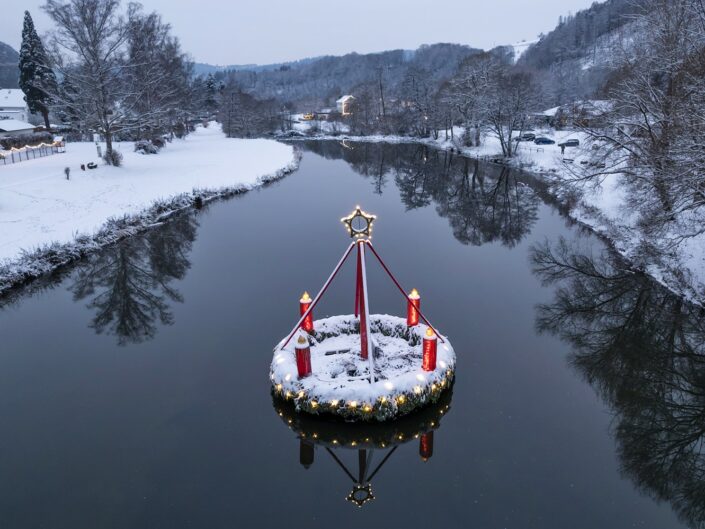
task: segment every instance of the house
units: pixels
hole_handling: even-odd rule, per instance
[[[13,136],[24,134],[28,134],[34,132],[36,127],[32,124],[14,119],[0,119],[0,137]]]
[[[343,116],[352,114],[352,106],[354,102],[355,98],[351,95],[344,95],[336,101],[337,110]]]
[[[7,119],[11,119],[24,122],[29,121],[30,113],[24,98],[24,94],[22,90],[18,89],[0,89],[0,120]]]

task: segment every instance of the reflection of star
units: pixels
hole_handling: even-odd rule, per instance
[[[352,238],[359,237],[365,237],[363,236],[371,237],[373,223],[376,219],[376,216],[362,211],[360,207],[356,205],[356,209],[348,216],[341,219]],[[356,218],[361,219],[365,224],[364,228],[357,228],[353,225]]]
[[[357,505],[358,507],[362,507],[366,502],[374,500],[375,498],[372,493],[371,484],[368,483],[367,485],[363,486],[359,484],[355,484],[352,491],[346,498],[346,500]]]

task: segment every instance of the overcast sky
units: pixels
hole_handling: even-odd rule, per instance
[[[556,24],[559,16],[588,7],[594,0],[445,0],[439,3],[428,0],[355,0],[348,2],[319,0],[142,0],[146,10],[156,10],[171,24],[183,47],[196,61],[218,64],[274,63],[327,54],[337,55],[354,51],[364,53],[398,48],[413,49],[424,43],[451,42],[487,49],[503,44],[510,44],[533,39],[540,33],[550,31]],[[0,20],[0,40],[18,49],[20,44],[23,13],[26,8],[30,11],[40,34],[51,29],[51,24],[40,8],[44,0],[2,0],[3,5]]]

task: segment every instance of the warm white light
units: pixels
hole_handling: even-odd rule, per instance
[[[394,385],[392,382],[388,381],[384,383],[385,388],[388,390],[392,390],[394,389]]]

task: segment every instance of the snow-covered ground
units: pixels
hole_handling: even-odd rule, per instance
[[[192,202],[196,194],[207,199],[231,192],[241,192],[291,171],[298,165],[298,155],[293,147],[265,139],[227,139],[218,124],[200,128],[184,139],[171,142],[156,155],[144,155],[133,152],[133,142],[117,144],[124,157],[123,166],[118,168],[105,165],[98,157],[94,143],[68,143],[65,153],[0,167],[0,277],[0,287],[7,287],[10,272],[21,278],[32,277],[48,269],[46,262],[35,271],[29,261],[41,259],[42,249],[52,248],[52,253],[81,239],[83,247],[109,242],[107,224],[123,217],[142,217],[139,221],[119,223],[121,228],[130,225],[133,230],[140,223],[150,222],[159,211],[167,212]],[[80,165],[96,161],[98,169],[82,171]],[[63,255],[55,260],[66,262],[71,261],[71,255]],[[64,167],[71,168],[69,181],[65,178]],[[153,215],[144,214],[151,208]]]
[[[272,174],[292,163],[294,156],[292,147],[274,141],[262,139],[245,140],[225,138],[219,126],[201,127],[183,140],[175,140],[155,155],[144,155],[133,152],[133,142],[117,144],[124,157],[123,166],[119,168],[104,165],[97,155],[95,143],[68,143],[66,153],[0,167],[0,259],[10,259],[18,256],[22,250],[29,250],[53,242],[71,242],[78,233],[89,234],[97,231],[109,218],[138,213],[156,201],[198,189],[216,189],[238,185],[254,186],[260,177]],[[90,162],[98,163],[98,169],[81,171],[79,166]],[[71,168],[70,179],[66,181],[64,167]]]

